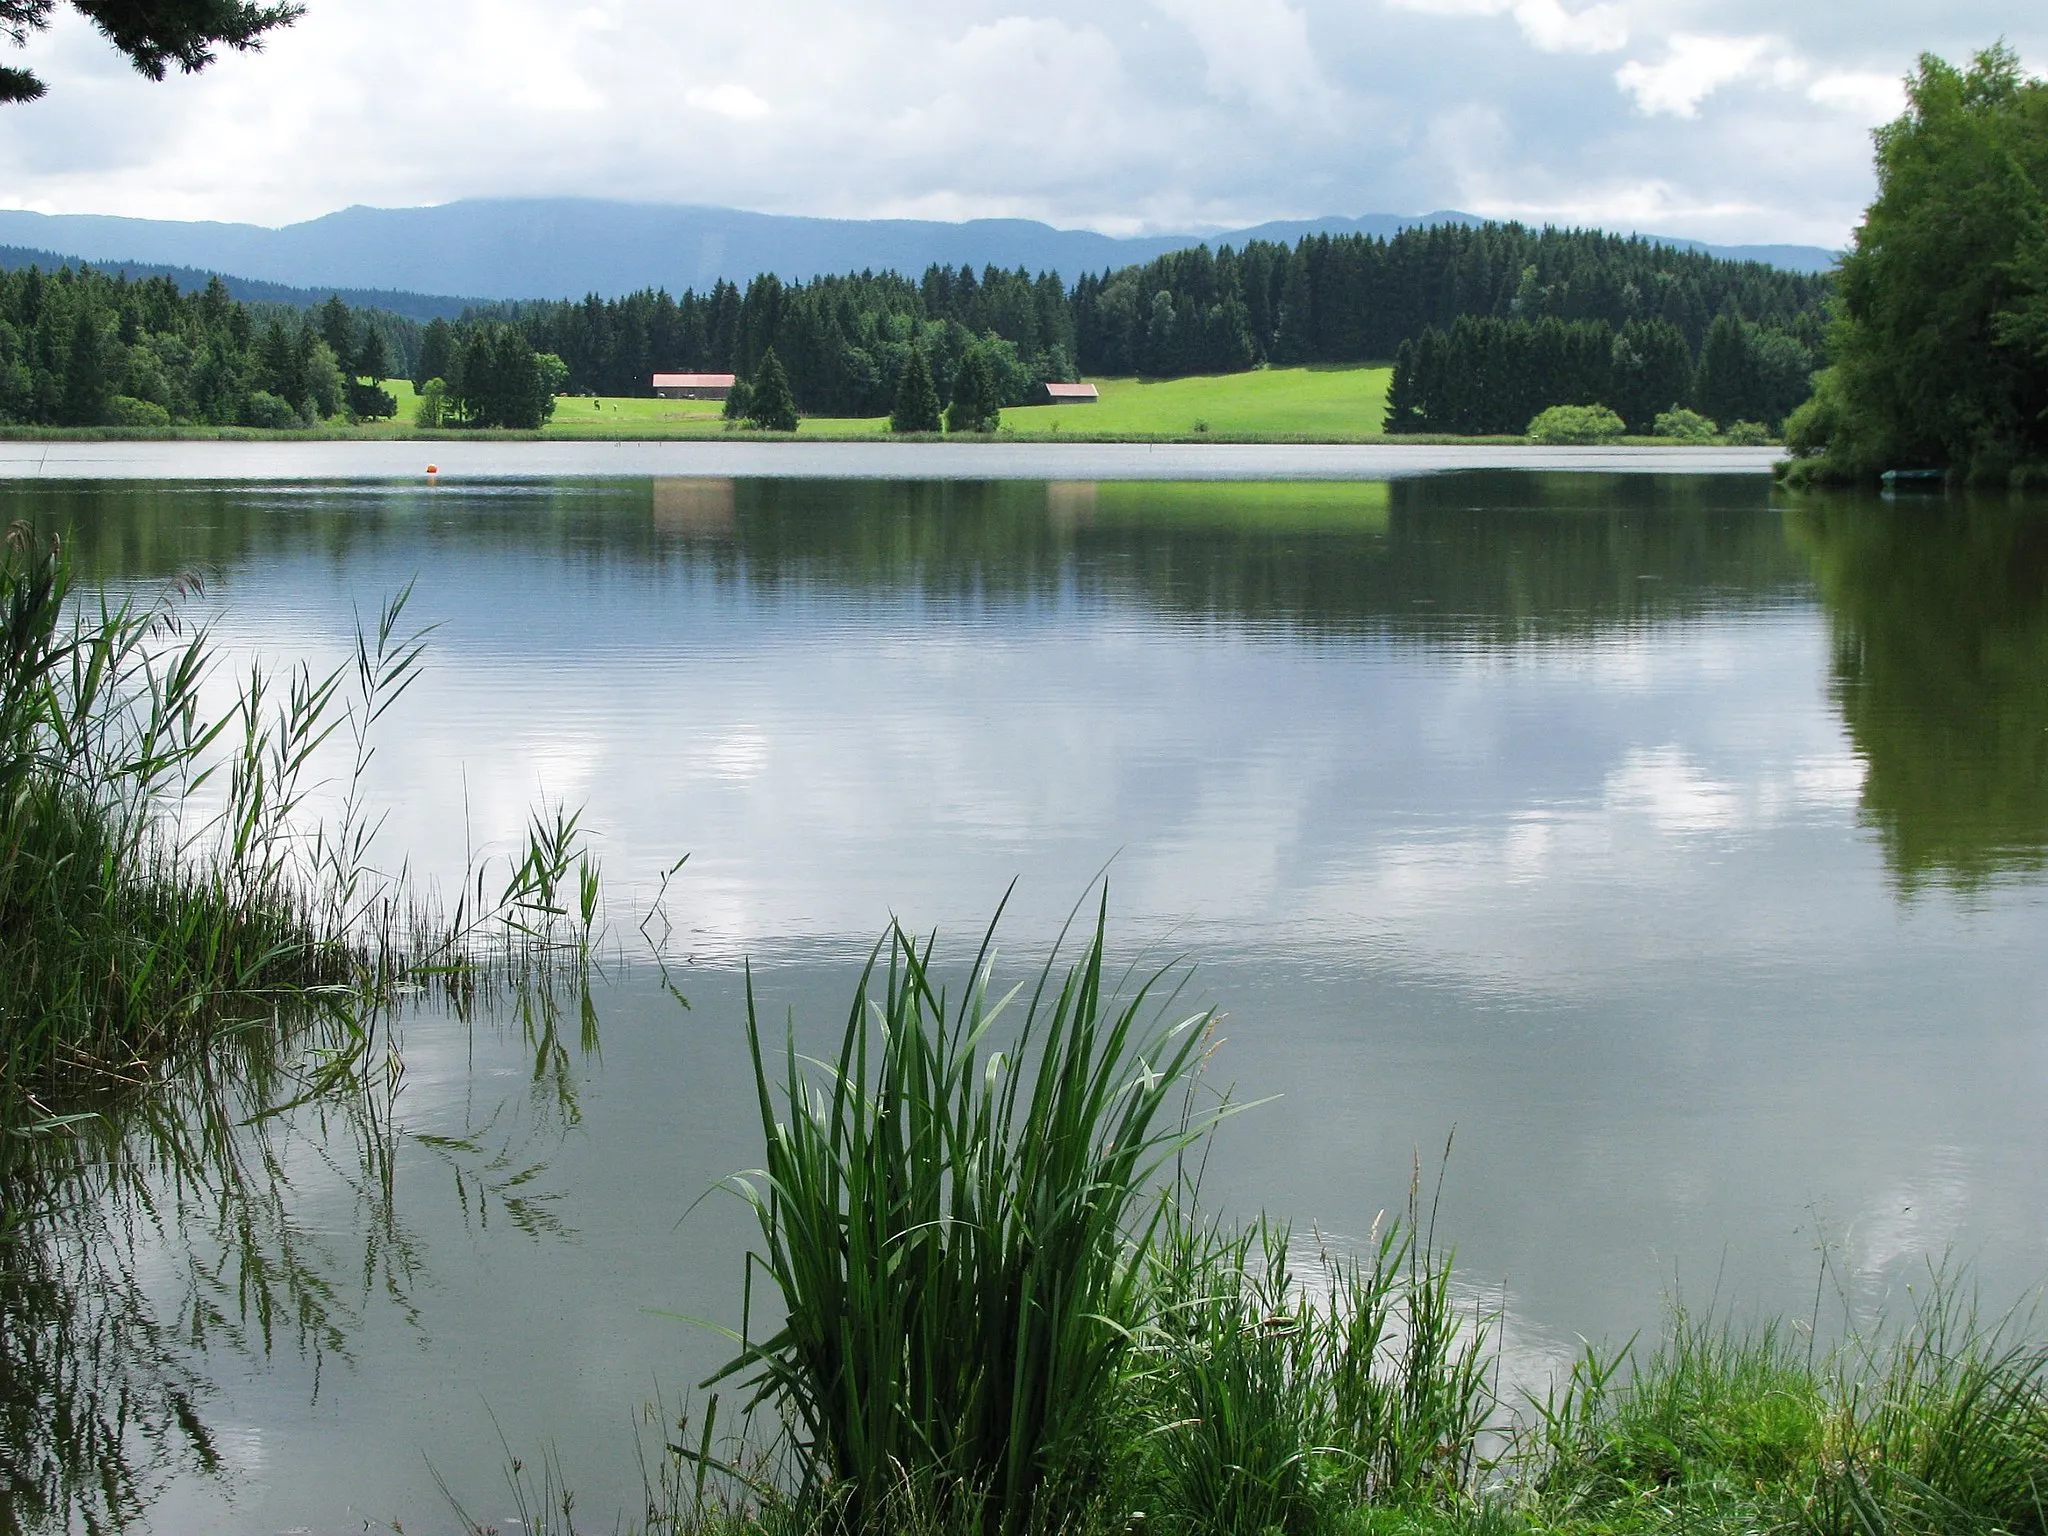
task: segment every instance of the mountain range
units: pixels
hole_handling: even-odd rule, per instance
[[[0,245],[140,270],[233,274],[253,289],[341,291],[395,308],[398,296],[465,295],[481,300],[613,296],[647,287],[704,289],[721,277],[741,284],[762,271],[793,279],[871,269],[917,274],[933,263],[1059,271],[1066,278],[1128,265],[1192,245],[1294,240],[1313,233],[1389,235],[1415,225],[1484,222],[1475,215],[1454,211],[1274,222],[1237,230],[1121,238],[1015,218],[960,222],[823,219],[710,207],[567,198],[466,200],[432,207],[384,209],[357,206],[284,227],[0,210]],[[1668,245],[1805,271],[1825,270],[1835,258],[1822,248],[1790,245],[1724,246],[1650,235]],[[281,291],[238,295],[293,300]]]

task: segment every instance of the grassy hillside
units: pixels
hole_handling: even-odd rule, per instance
[[[1323,441],[1380,437],[1390,368],[1322,366],[1266,369],[1235,374],[1162,380],[1100,379],[1101,402],[1097,405],[1008,408],[1002,414],[1003,431],[1021,438],[1152,437],[1223,440],[1299,438]],[[583,438],[655,438],[716,436],[725,433],[720,402],[567,396],[560,399],[545,436]],[[818,418],[802,421],[801,436],[864,437],[886,433],[886,418]],[[415,402],[410,386],[400,379],[386,384],[399,401],[398,431],[409,427]]]
[[[1265,369],[1243,373],[1162,380],[1098,379],[1102,400],[1095,406],[1053,406],[1005,409],[1002,426],[1020,436],[1087,434],[1180,436],[1356,438],[1381,436],[1391,368],[1321,366]]]

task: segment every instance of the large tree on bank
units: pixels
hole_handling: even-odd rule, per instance
[[[2002,480],[2015,464],[2048,458],[2048,99],[2048,86],[2024,75],[2016,53],[2002,44],[1981,52],[1965,70],[1926,54],[1908,83],[1908,110],[1875,134],[1878,192],[1840,269],[1837,316],[1829,339],[1833,366],[1819,377],[1815,396],[1788,422],[1787,441],[1798,453],[1824,455],[1822,477],[1861,478],[1892,468],[1944,468],[1982,480]]]
[[[196,73],[214,61],[220,46],[242,51],[260,49],[264,34],[292,23],[303,13],[303,6],[291,0],[124,0],[69,0],[145,77],[161,81],[173,65],[184,73]],[[18,46],[24,46],[30,34],[46,28],[58,0],[0,0],[0,29]],[[0,103],[32,101],[45,94],[46,86],[31,70],[0,65]]]

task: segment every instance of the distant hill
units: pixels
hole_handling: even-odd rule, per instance
[[[422,322],[436,318],[458,319],[464,310],[485,300],[374,289],[300,288],[222,273],[221,279],[231,296],[244,302],[307,308],[321,303],[336,292],[353,308],[383,309]],[[216,273],[195,268],[142,262],[97,260],[45,250],[0,245],[0,270],[20,270],[33,265],[47,271],[65,264],[88,260],[98,270],[136,280],[169,276],[186,292],[202,290]]]
[[[1120,267],[1204,242],[1240,244],[1251,237],[1291,241],[1308,232],[1392,234],[1403,228],[1431,223],[1484,221],[1460,211],[1271,223],[1237,231],[1121,238],[1023,220],[928,221],[818,219],[706,207],[563,198],[471,200],[412,210],[356,207],[277,229],[254,225],[0,211],[0,244],[132,270],[236,274],[238,296],[264,300],[263,286],[328,294],[428,318],[462,302],[426,296],[458,293],[489,300],[618,294],[650,286],[704,289],[720,277],[743,283],[761,271],[796,278],[888,267],[914,276],[933,263],[1058,271],[1070,281],[1084,272]],[[1834,257],[1816,246],[1719,246],[1671,238],[1667,244],[1806,271],[1824,270]]]

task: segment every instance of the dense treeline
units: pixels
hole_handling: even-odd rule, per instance
[[[438,377],[468,324],[515,324],[537,352],[561,357],[573,392],[645,396],[655,371],[732,372],[749,379],[772,345],[805,414],[872,417],[892,410],[913,349],[925,356],[938,396],[948,399],[969,356],[990,365],[1001,404],[1022,404],[1036,382],[1089,374],[1167,376],[1240,370],[1264,364],[1391,360],[1403,344],[1468,317],[1513,326],[1605,326],[1608,354],[1656,400],[1652,412],[1695,399],[1696,376],[1720,316],[1734,322],[1752,380],[1721,403],[1735,414],[1774,422],[1802,398],[1823,334],[1828,279],[1592,232],[1443,225],[1381,238],[1312,236],[1291,247],[1270,242],[1172,253],[1145,265],[1083,278],[1069,290],[1057,274],[931,267],[920,280],[869,272],[792,284],[764,274],[742,288],[722,281],[706,293],[647,290],[620,298],[495,306],[427,327],[414,377]],[[1533,387],[1545,405],[1573,397],[1577,384],[1559,380]],[[1623,336],[1652,350],[1643,363],[1615,351]],[[1550,355],[1547,341],[1517,367],[1542,371]]]
[[[82,266],[0,272],[0,423],[58,426],[169,426],[177,423],[293,427],[333,417],[389,414],[393,400],[374,383],[394,372],[385,330],[335,301],[315,312],[275,309],[261,319],[231,297],[217,278],[201,291],[186,294],[168,277],[132,281]]]
[[[2048,480],[2048,83],[2024,75],[2017,54],[2002,44],[1980,53],[1965,70],[1926,54],[1908,83],[1908,109],[1876,134],[1877,193],[1841,266],[1839,309],[1828,341],[1832,366],[1818,377],[1814,396],[1788,424],[1787,442],[1806,461],[1793,469],[1794,480],[1871,479],[1888,470],[1943,470],[1984,483]]]
[[[1696,357],[1681,328],[1668,320],[1628,321],[1617,330],[1606,320],[1457,318],[1446,331],[1429,326],[1416,341],[1399,344],[1389,392],[1387,431],[1470,435],[1521,434],[1538,413],[1554,405],[1606,405],[1618,414],[1629,431],[1648,435],[1660,413],[1687,408],[1724,427],[1743,421],[1774,427],[1806,398],[1818,357],[1795,334],[1740,318],[1730,309],[1713,320]]]
[[[1416,227],[1391,238],[1308,236],[1293,247],[1254,241],[1240,251],[1197,248],[1077,284],[1073,294],[1078,364],[1088,374],[1224,372],[1254,364],[1385,361],[1431,326],[1447,331],[1462,316],[1528,321],[1600,321],[1614,330],[1659,320],[1676,328],[1696,354],[1721,313],[1790,334],[1812,349],[1822,338],[1829,279],[1591,231],[1529,230],[1514,224]]]
[[[751,379],[771,346],[786,372],[798,405],[807,415],[876,416],[890,411],[913,348],[922,349],[940,395],[950,397],[958,370],[971,354],[992,368],[1003,404],[1022,404],[1040,379],[1075,379],[1070,297],[1056,274],[933,268],[917,283],[893,273],[864,273],[787,284],[772,275],[757,276],[744,290],[721,280],[708,294],[643,291],[620,298],[497,306],[473,312],[456,326],[427,326],[417,376],[426,378],[465,325],[497,320],[518,326],[536,351],[563,359],[571,392],[646,396],[654,372],[731,372]]]

